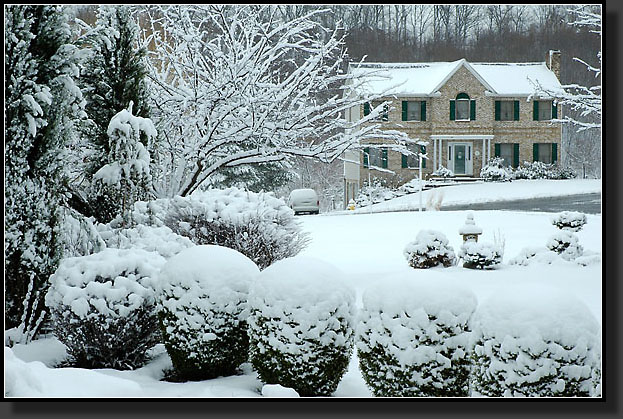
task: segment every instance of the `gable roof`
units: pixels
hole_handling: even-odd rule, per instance
[[[351,65],[349,70],[352,74],[361,78],[361,84],[358,89],[359,93],[380,94],[385,92],[390,95],[401,96],[431,96],[441,88],[459,68],[464,67],[474,75],[493,96],[528,96],[536,92],[533,83],[539,83],[544,89],[562,93],[563,89],[554,73],[546,67],[545,62],[535,63],[470,63],[464,59],[451,62],[411,63],[366,63]]]

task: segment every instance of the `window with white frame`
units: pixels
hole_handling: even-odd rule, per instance
[[[470,99],[468,98],[461,98],[456,100],[456,120],[469,120],[470,118]]]
[[[538,108],[538,119],[539,121],[548,120],[552,119],[552,101],[539,101]]]

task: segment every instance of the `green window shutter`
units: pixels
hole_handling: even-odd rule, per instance
[[[514,143],[513,146],[513,167],[515,168],[519,167],[519,143]]]
[[[407,121],[408,103],[408,101],[402,101],[402,121]]]
[[[556,163],[557,161],[557,143],[552,143],[552,163]]]
[[[388,121],[388,113],[389,109],[388,105],[385,105],[383,109],[382,120],[383,121]]]
[[[388,160],[387,155],[388,153],[387,148],[382,148],[382,166],[383,168],[387,168],[388,166]]]
[[[552,119],[557,119],[558,117],[558,110],[557,106],[553,101],[552,104]]]
[[[519,121],[520,115],[519,101],[515,99],[514,104],[514,119],[515,121]]]
[[[420,150],[421,154],[426,154],[426,146],[422,146],[424,145],[420,146]],[[422,158],[422,168],[426,168],[426,159],[424,158]]]
[[[470,120],[476,120],[476,101],[474,100],[470,100]]]
[[[538,147],[538,143],[534,143],[533,146],[533,161],[538,161],[539,157]]]
[[[421,121],[426,121],[426,101],[421,101]]]
[[[501,153],[501,147],[499,143],[495,143],[497,144],[494,144],[494,157],[500,157]]]
[[[495,101],[495,121],[500,121],[501,108],[501,104],[500,101]]]
[[[533,103],[533,119],[534,121],[538,121],[539,120],[538,116],[539,112],[539,102],[536,100],[534,100]]]
[[[364,147],[363,162],[364,168],[368,168],[369,166],[369,153],[370,149],[371,148],[367,147],[365,149]]]
[[[404,154],[401,155],[402,159],[401,166],[403,168],[407,168],[408,166],[408,156]]]
[[[365,104],[364,102],[364,116],[366,116],[370,114],[370,103],[366,102]]]
[[[455,100],[450,100],[450,120],[455,120]]]

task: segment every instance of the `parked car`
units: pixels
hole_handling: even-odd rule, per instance
[[[301,213],[305,213],[319,214],[319,201],[318,197],[316,193],[313,189],[295,189],[290,193],[288,201],[290,208],[294,211],[295,215]]]

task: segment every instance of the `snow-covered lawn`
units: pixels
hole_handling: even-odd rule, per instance
[[[445,234],[456,251],[463,240],[458,233],[466,218],[467,211],[387,212],[373,214],[354,214],[307,216],[300,217],[304,229],[311,234],[312,241],[301,254],[331,263],[342,270],[345,280],[357,289],[357,301],[360,306],[362,293],[368,286],[384,282],[387,278],[415,272],[424,281],[434,281],[442,278],[459,283],[471,289],[481,303],[493,293],[517,286],[539,293],[543,286],[553,287],[573,294],[586,304],[597,320],[601,322],[602,292],[601,263],[585,266],[562,261],[551,264],[533,264],[529,266],[507,265],[525,247],[544,246],[548,238],[557,231],[550,221],[554,214],[489,211],[474,211],[475,223],[484,229],[480,242],[493,242],[494,234],[505,239],[505,250],[503,264],[499,269],[488,271],[471,270],[460,267],[436,268],[415,271],[407,265],[403,252],[405,245],[414,240],[420,229],[435,229]],[[170,362],[162,347],[155,348],[160,354],[149,365],[136,371],[88,370],[49,367],[63,357],[63,347],[54,338],[5,350],[5,379],[11,396],[54,397],[261,397],[262,384],[246,363],[243,375],[189,383],[175,383],[159,381]],[[349,369],[334,395],[340,397],[368,397],[372,394],[366,387],[358,367],[357,357],[353,356]],[[576,233],[585,252],[601,253],[602,219],[600,215],[587,215],[587,223],[582,231]],[[272,394],[286,394],[272,390]],[[534,189],[529,195],[537,196]],[[473,185],[475,189],[486,185]]]
[[[441,200],[442,206],[455,205],[463,205],[476,203],[549,197],[553,197],[589,193],[601,193],[601,179],[570,179],[568,180],[515,180],[511,182],[482,182],[461,184],[441,187],[427,190],[422,192],[422,204],[424,208],[433,194],[433,201]],[[358,213],[415,210],[419,208],[419,193],[414,193],[354,210]]]

